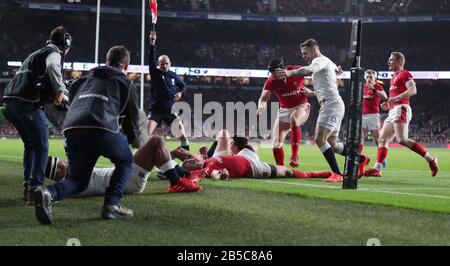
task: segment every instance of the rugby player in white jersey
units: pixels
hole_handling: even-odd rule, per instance
[[[339,69],[329,58],[321,54],[318,42],[312,38],[300,44],[300,51],[302,56],[310,65],[299,69],[289,70],[282,69],[276,70],[274,74],[276,78],[280,79],[295,76],[307,76],[312,75],[314,91],[303,87],[303,93],[308,97],[316,97],[320,105],[320,108],[315,131],[315,143],[320,149],[327,161],[333,173],[326,181],[331,182],[341,182],[343,178],[338,165],[334,154],[335,152],[344,156],[347,152],[344,144],[338,141],[338,136],[343,118],[345,113],[345,105],[338,91],[337,76]],[[368,162],[368,157],[364,156],[360,156],[359,177],[364,175],[365,166]]]
[[[172,155],[167,148],[163,139],[158,136],[151,136],[144,146],[137,150],[133,157],[134,161],[132,168],[132,174],[124,193],[127,194],[140,194],[144,191],[147,181],[150,172],[154,166],[158,167],[160,172],[164,174],[165,178],[172,181],[168,188],[168,192],[172,193],[183,192],[195,192],[203,189],[195,183],[198,181],[190,172],[180,168],[172,159]],[[94,168],[91,177],[90,181],[87,187],[79,196],[91,196],[104,195],[109,184],[114,168]],[[57,181],[67,178],[71,175],[67,175],[68,169],[68,163],[56,157],[49,157],[45,173],[45,177]]]

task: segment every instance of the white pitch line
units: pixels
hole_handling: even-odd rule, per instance
[[[428,194],[421,194],[405,192],[377,189],[361,188],[360,188],[356,191],[364,191],[378,193],[382,193],[400,195],[414,196],[421,197],[433,198],[446,199],[450,200],[449,196],[436,195]],[[307,184],[299,183],[287,182],[271,180],[251,179],[246,179],[249,180],[264,182],[292,185],[296,186],[309,187],[325,188],[330,189],[341,189],[341,187],[327,185]]]

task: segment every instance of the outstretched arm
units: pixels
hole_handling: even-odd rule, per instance
[[[258,115],[262,114],[262,112],[266,109],[267,103],[271,96],[272,92],[268,90],[264,89],[263,90],[260,97],[258,101],[258,108],[257,113]]]
[[[149,58],[149,62],[150,74],[151,74],[158,70],[157,68],[156,51],[156,47],[155,47],[157,36],[156,32],[152,31],[151,32],[149,37],[150,39]]]

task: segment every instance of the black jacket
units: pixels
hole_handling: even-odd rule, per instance
[[[157,68],[156,49],[154,45],[150,45],[149,54],[149,68],[151,79],[151,100],[149,108],[150,112],[161,113],[171,113],[172,107],[175,103],[173,99],[176,93],[180,92],[184,93],[185,88],[185,84],[176,73],[172,71],[164,72]]]
[[[139,107],[138,94],[137,90],[132,83],[120,69],[110,66],[93,68],[88,75],[83,77],[72,84],[69,89],[69,96],[70,106],[65,119],[63,127],[63,132],[77,128],[85,128],[100,129],[116,133],[120,131],[120,125],[131,144],[139,133]]]
[[[12,80],[5,89],[4,98],[17,98],[31,102],[47,102],[49,97],[53,99],[57,92],[57,87],[56,89],[52,87],[49,76],[46,72],[46,60],[49,55],[55,52],[59,52],[57,49],[50,46],[46,46],[34,52],[27,57]],[[47,99],[41,99],[43,95]],[[61,66],[64,64],[61,61]]]

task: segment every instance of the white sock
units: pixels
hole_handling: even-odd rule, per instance
[[[331,146],[329,143],[324,144],[321,148],[320,146],[320,150],[322,153],[329,149]]]
[[[434,157],[432,156],[427,152],[423,157],[429,162],[434,160]]]
[[[381,169],[383,165],[383,163],[376,162],[374,166],[375,169],[380,170],[381,170]]]
[[[168,171],[169,170],[174,169],[176,165],[176,162],[172,160],[169,160],[169,161],[159,167],[160,172],[164,173]]]

